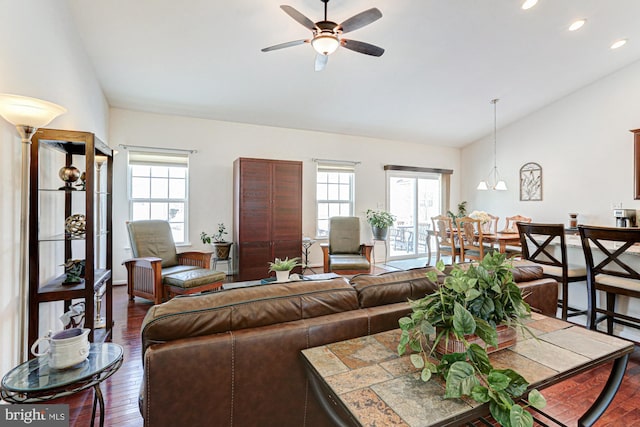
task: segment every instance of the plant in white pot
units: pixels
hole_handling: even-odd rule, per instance
[[[530,309],[513,279],[512,266],[503,253],[487,254],[478,265],[454,266],[438,290],[420,299],[410,302],[412,310],[410,316],[401,318],[399,324],[402,331],[398,352],[401,356],[409,349],[415,352],[409,357],[416,368],[421,369],[421,379],[426,382],[434,375],[441,375],[446,383],[444,398],[459,398],[466,396],[480,403],[489,402],[492,416],[504,427],[531,427],[533,423],[532,415],[524,409],[529,405],[541,410],[547,402],[535,388],[528,393],[528,404],[519,403],[519,399],[528,388],[528,382],[513,369],[495,369],[491,364],[487,353],[501,349],[500,338],[507,340],[504,345],[510,345],[508,330],[517,326],[528,332],[522,321],[530,315]],[[437,272],[433,271],[426,275],[438,284]],[[444,264],[440,261],[437,266],[438,270],[444,270]]]
[[[388,232],[389,227],[391,227],[396,219],[396,217],[387,211],[367,209],[366,216],[367,220],[371,226],[374,239],[379,240],[386,240]]]
[[[269,272],[276,272],[276,282],[285,282],[289,280],[290,271],[297,266],[301,265],[299,262],[301,258],[297,257],[290,259],[288,257],[283,260],[277,257],[274,262],[269,262]]]
[[[216,233],[209,235],[205,232],[201,232],[200,238],[204,244],[211,244],[214,246],[216,259],[221,260],[225,260],[229,258],[230,248],[233,243],[225,240],[223,236],[228,234],[226,231],[226,226],[222,223],[218,223],[218,228]]]

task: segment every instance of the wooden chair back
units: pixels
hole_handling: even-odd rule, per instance
[[[613,322],[640,329],[640,318],[631,316],[627,313],[616,312],[615,296],[620,295],[635,298],[640,298],[640,273],[634,264],[624,257],[629,255],[629,251],[636,244],[640,242],[640,229],[634,228],[615,228],[578,225],[587,268],[588,308],[588,316],[587,327],[595,330],[600,321],[607,319],[607,332],[613,335]],[[606,308],[598,308],[596,298],[597,290],[606,293]],[[600,318],[596,317],[598,313],[603,314]],[[598,256],[594,256],[594,247]],[[637,251],[633,251],[633,255],[637,255]]]
[[[460,247],[460,254],[461,263],[468,259],[475,260],[481,260],[484,256],[485,247],[483,243],[483,235],[482,222],[478,219],[476,219],[469,217],[456,218],[457,229]]]
[[[505,218],[505,226],[502,232],[507,233],[519,233],[516,225],[517,222],[532,223],[532,218],[527,217],[519,215],[514,216],[508,217]]]
[[[448,216],[444,215],[439,215],[431,218],[433,225],[433,231],[436,242],[436,262],[439,261],[442,255],[447,255],[452,257],[452,263],[456,263],[456,258],[460,252],[459,248],[456,244],[453,223],[452,219]]]

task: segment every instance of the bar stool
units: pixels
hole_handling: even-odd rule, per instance
[[[595,330],[600,321],[607,319],[607,334],[613,334],[613,323],[640,329],[640,318],[616,312],[616,296],[620,295],[635,298],[640,298],[640,273],[626,262],[622,255],[632,253],[636,258],[638,253],[635,244],[640,243],[640,229],[634,228],[615,228],[588,226],[578,226],[587,266],[588,312],[587,328]],[[596,291],[604,292],[606,296],[606,309],[598,308],[596,301]],[[602,261],[598,256],[598,263],[594,263],[593,248],[597,248],[605,257]],[[601,317],[597,317],[597,313],[603,313]]]
[[[558,301],[558,305],[561,309],[561,316],[563,320],[573,316],[586,315],[588,311],[570,307],[568,299],[568,284],[574,282],[587,281],[586,267],[568,264],[564,230],[564,224],[545,224],[517,222],[516,224],[519,232],[522,252],[522,259],[530,261],[541,266],[545,277],[553,278],[561,283],[562,294]],[[559,259],[555,254],[558,244],[560,253]]]

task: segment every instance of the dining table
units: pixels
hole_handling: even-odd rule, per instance
[[[507,246],[520,246],[520,238],[519,233],[505,232],[498,232],[496,233],[492,233],[482,234],[483,242],[488,243],[497,244],[499,248],[499,253],[505,253],[507,249]]]

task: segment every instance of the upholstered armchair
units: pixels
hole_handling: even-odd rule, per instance
[[[371,257],[372,245],[361,244],[360,237],[360,219],[357,217],[332,217],[329,221],[329,243],[321,245],[324,257],[324,273],[333,272],[347,275],[351,274],[366,273],[371,272]]]
[[[219,289],[222,285],[225,276],[224,272],[210,270],[212,252],[200,252],[196,251],[177,253],[169,223],[161,220],[127,221],[127,228],[134,258],[124,261],[127,271],[127,278],[129,299],[133,300],[134,296],[152,300],[156,305],[179,294],[188,294]]]

